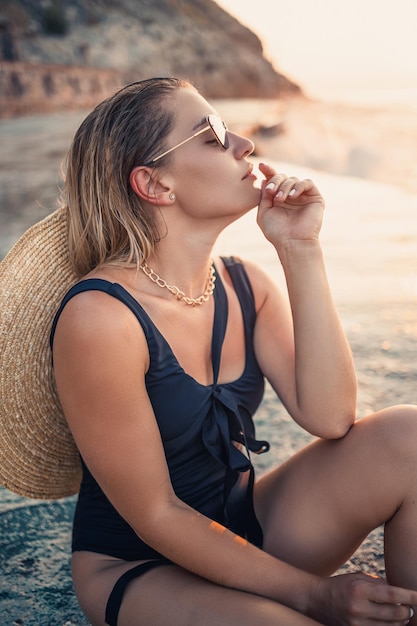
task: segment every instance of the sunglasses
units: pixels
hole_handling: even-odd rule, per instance
[[[150,163],[154,163],[179,147],[190,141],[208,130],[211,130],[216,140],[223,149],[227,149],[229,145],[227,134],[227,128],[223,121],[216,115],[210,114],[206,118],[207,125],[195,133],[190,137],[177,144],[151,160]]]

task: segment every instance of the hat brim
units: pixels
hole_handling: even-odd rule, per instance
[[[15,493],[31,498],[54,499],[74,494],[79,490],[81,471],[79,455],[61,408],[55,387],[49,338],[53,318],[65,293],[77,280],[69,261],[67,231],[67,213],[65,208],[56,211],[26,231],[0,264],[0,309],[1,313],[0,336],[0,483]]]

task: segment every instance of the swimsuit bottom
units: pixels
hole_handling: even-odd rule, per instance
[[[163,565],[175,565],[171,561],[163,557],[154,560],[145,562],[125,572],[116,582],[111,592],[106,606],[105,619],[105,623],[109,626],[117,626],[118,616],[124,593],[130,581],[144,574],[154,568]]]

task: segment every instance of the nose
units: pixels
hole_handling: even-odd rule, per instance
[[[234,155],[238,158],[246,157],[253,153],[255,149],[255,145],[253,141],[234,132],[228,131],[229,143],[233,150]]]

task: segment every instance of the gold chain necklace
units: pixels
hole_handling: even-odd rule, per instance
[[[177,287],[173,285],[170,285],[145,263],[140,266],[142,270],[149,279],[160,287],[165,288],[173,294],[177,299],[182,301],[186,304],[192,306],[200,305],[207,301],[214,291],[216,278],[213,264],[210,265],[208,279],[206,288],[203,294],[196,298],[192,298],[187,296]]]

